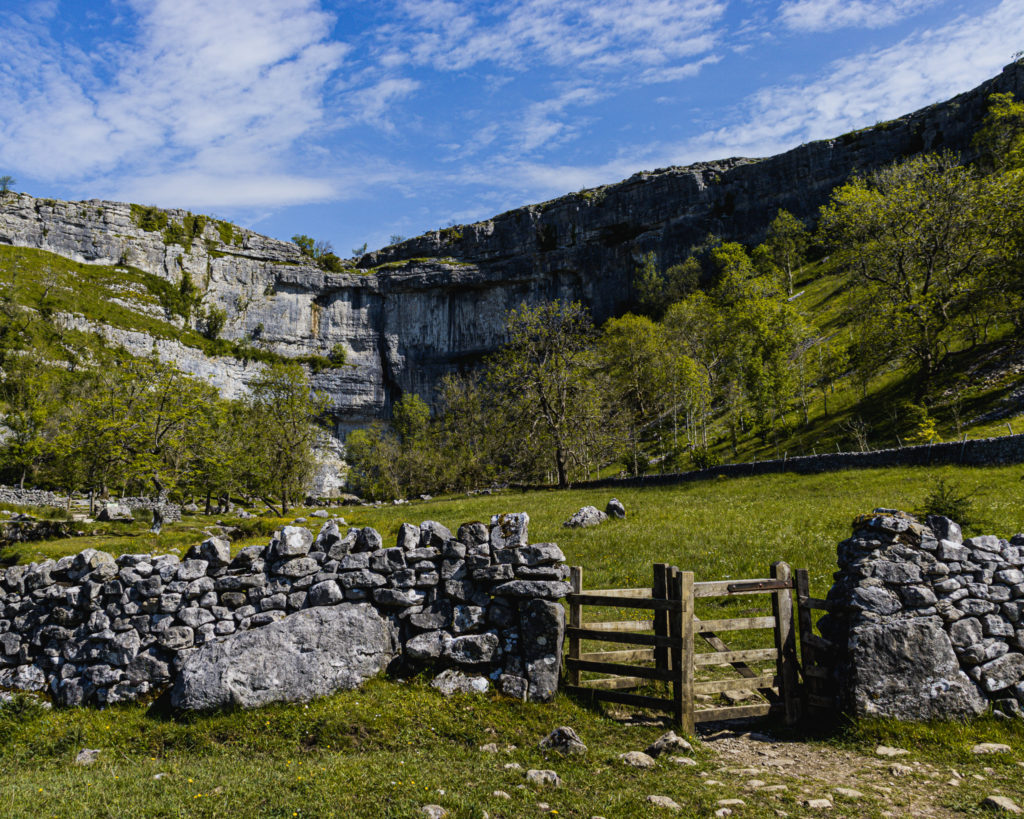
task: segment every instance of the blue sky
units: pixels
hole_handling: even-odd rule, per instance
[[[0,0],[0,172],[16,176],[18,189],[43,197],[118,199],[209,213],[284,239],[300,232],[331,241],[341,256],[366,241],[371,248],[450,223],[469,222],[581,188],[620,180],[640,170],[733,156],[763,156],[884,120],[967,90],[1002,69],[1024,45],[1024,0],[506,0],[503,4],[447,0]]]

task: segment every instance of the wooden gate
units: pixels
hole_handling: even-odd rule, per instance
[[[602,701],[652,708],[672,713],[676,723],[691,734],[696,723],[759,716],[774,712],[783,712],[788,723],[795,722],[800,714],[800,689],[792,599],[795,583],[787,563],[773,563],[770,578],[694,582],[693,574],[665,564],[655,564],[652,588],[584,590],[582,568],[572,567],[570,579],[567,673],[567,692]],[[765,594],[771,596],[771,616],[700,620],[695,613],[697,599]],[[727,632],[746,632],[769,629],[773,632],[773,647],[733,649],[718,635]],[[653,618],[613,621],[584,621],[584,610],[591,606],[653,612]],[[757,703],[742,705],[696,707],[698,700],[736,691],[751,692]],[[582,652],[583,642],[623,644],[630,648]],[[636,692],[659,683],[668,684],[669,696]],[[696,651],[696,639],[711,650]],[[582,675],[595,673],[606,676],[584,679]],[[755,667],[770,662],[770,670]]]

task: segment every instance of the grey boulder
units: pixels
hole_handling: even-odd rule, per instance
[[[580,509],[564,522],[563,526],[569,528],[585,528],[598,525],[606,521],[609,517],[594,506],[585,506]]]
[[[951,641],[938,618],[926,617],[860,624],[853,629],[849,644],[849,668],[843,680],[845,698],[856,716],[889,717],[907,721],[944,720],[978,716],[986,710],[987,704],[975,685],[960,669]]]
[[[222,640],[206,644],[189,656],[182,667],[171,693],[172,706],[182,710],[206,710],[232,706],[251,708],[274,702],[306,701],[341,690],[356,688],[369,678],[384,670],[396,655],[397,637],[394,627],[368,604],[345,603],[337,606],[306,609],[266,626],[233,634]]]

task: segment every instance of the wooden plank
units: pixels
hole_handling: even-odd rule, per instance
[[[654,621],[648,620],[630,620],[628,621],[597,621],[582,623],[579,626],[587,629],[598,631],[642,632],[651,630]]]
[[[694,666],[701,667],[726,663],[733,664],[739,662],[748,662],[774,660],[778,658],[778,649],[748,649],[741,650],[718,652],[698,653],[693,656]]]
[[[808,595],[801,595],[798,587],[798,604],[807,608],[817,610],[831,611],[833,605],[826,600]]]
[[[837,706],[835,701],[832,697],[828,697],[815,695],[809,695],[807,699],[809,707],[825,710],[832,711],[836,710]]]
[[[642,634],[594,630],[587,627],[583,628],[567,627],[566,636],[570,638],[574,637],[583,640],[651,646],[671,646],[673,641],[672,637],[661,637],[651,634]]]
[[[671,700],[610,690],[601,690],[582,687],[568,686],[565,693],[585,699],[628,705],[665,711],[669,711],[673,708]]]
[[[677,676],[677,682],[674,687],[673,695],[677,719],[683,732],[691,735],[695,733],[694,710],[694,669],[693,662],[694,652],[694,577],[692,572],[679,572],[674,566],[671,578],[671,593],[680,604],[680,608],[670,614],[670,633],[681,638],[672,649],[673,670]]]
[[[771,565],[771,574],[778,584],[778,589],[772,596],[772,609],[777,621],[777,627],[775,631],[775,641],[778,652],[777,663],[780,690],[785,708],[785,720],[788,725],[794,725],[800,718],[800,705],[798,681],[798,663],[796,647],[796,636],[793,619],[793,604],[791,592],[793,585],[791,570],[785,561],[777,561]]]
[[[585,661],[570,658],[566,660],[568,668],[576,670],[610,674],[617,674],[627,676],[634,676],[652,680],[671,681],[673,676],[670,670],[651,667],[633,666],[611,663]]]
[[[706,631],[703,628],[703,622],[694,617],[695,628],[700,637],[709,645],[717,651],[726,652],[731,650],[728,645],[721,640],[714,632]],[[741,662],[732,663],[735,670],[743,676],[748,677],[754,677],[758,673]]]
[[[652,598],[652,589],[648,588],[631,588],[629,589],[588,589],[586,593],[608,596],[613,596],[631,598]]]
[[[572,592],[578,594],[582,592],[582,567],[576,566],[570,568],[570,586]],[[571,603],[569,607],[569,622],[570,626],[578,629],[582,623],[582,605]],[[580,658],[580,638],[576,636],[569,636],[569,659],[576,659]],[[569,668],[568,673],[568,684],[576,686],[580,685],[580,674],[578,669]]]
[[[628,598],[606,595],[600,595],[587,592],[579,594],[569,594],[566,598],[570,605],[577,604],[588,606],[597,606],[655,610],[670,610],[678,603],[674,601],[637,598]]]
[[[600,651],[579,654],[578,659],[585,661],[610,662],[647,662],[655,660],[655,652],[660,649],[626,649],[622,650]]]
[[[700,723],[758,717],[767,715],[783,708],[781,704],[762,703],[753,705],[697,710],[694,714],[694,723]]]
[[[815,665],[808,665],[805,663],[803,667],[803,672],[806,678],[817,680],[829,680],[831,677],[831,670],[827,667]]]
[[[652,597],[656,599],[668,599],[668,565],[663,563],[656,563],[653,567],[653,574]],[[654,613],[653,625],[655,634],[661,636],[668,636],[669,614],[666,610],[659,610]],[[655,663],[657,667],[666,669],[670,667],[670,655],[667,645],[655,649]]]
[[[806,709],[809,695],[815,693],[819,684],[815,680],[815,650],[806,642],[806,637],[813,633],[813,623],[810,606],[807,601],[811,599],[809,593],[809,575],[806,569],[797,569],[794,574],[797,600],[800,654],[800,660],[804,678],[804,686],[803,697]]]
[[[606,678],[594,679],[585,681],[583,685],[589,688],[605,690],[630,689],[639,687],[648,681],[638,677],[610,677]]]
[[[779,685],[779,678],[774,672],[753,678],[733,678],[722,680],[701,681],[693,683],[694,692],[698,694],[707,694],[722,693],[728,691],[752,691],[757,689],[774,688]]]
[[[778,590],[784,588],[792,588],[791,580],[788,585],[774,578],[755,578],[748,579],[717,581],[708,581],[695,583],[695,597],[699,598],[760,593]]]
[[[737,618],[710,620],[701,620],[697,627],[699,631],[716,632],[775,628],[775,618],[771,616],[757,617]]]

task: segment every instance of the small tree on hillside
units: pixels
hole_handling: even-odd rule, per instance
[[[16,180],[11,175],[2,175],[0,178],[0,195],[8,193],[12,187],[16,184]]]

